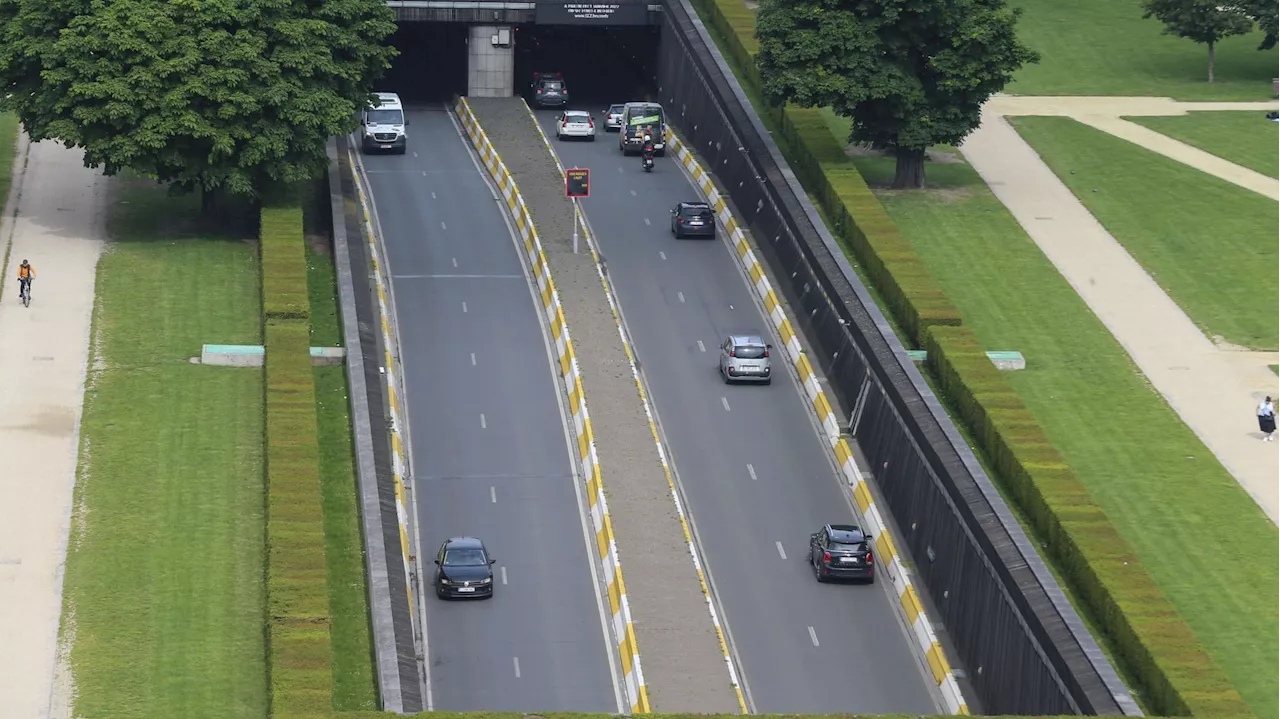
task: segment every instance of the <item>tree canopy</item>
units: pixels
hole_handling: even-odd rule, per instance
[[[386,69],[395,51],[382,43],[395,29],[393,13],[381,0],[0,0],[0,103],[16,112],[33,141],[53,139],[85,150],[85,164],[115,174],[128,167],[144,176],[188,190],[256,196],[271,185],[313,177],[327,165],[326,138],[352,130],[358,109],[368,101],[372,82]]]
[[[1247,33],[1253,28],[1254,20],[1241,6],[1220,4],[1221,0],[1143,0],[1144,18],[1156,17],[1165,25],[1164,32],[1208,45],[1208,82],[1214,82],[1214,48],[1216,43],[1225,38]]]
[[[757,17],[758,62],[766,98],[774,104],[789,102],[805,107],[829,107],[852,121],[850,140],[897,152],[896,188],[924,186],[924,153],[931,145],[958,144],[980,124],[981,106],[991,95],[1001,90],[1021,66],[1038,61],[1038,55],[1021,44],[1014,33],[1020,12],[999,0],[761,0]]]

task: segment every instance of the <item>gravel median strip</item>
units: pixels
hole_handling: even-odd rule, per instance
[[[536,225],[571,330],[595,431],[595,440],[621,562],[626,570],[628,597],[653,712],[733,713],[739,710],[721,650],[652,437],[647,416],[592,255],[584,246],[575,256],[572,245],[574,220],[572,203],[565,197],[563,180],[520,98],[468,98],[472,111],[517,184]]]

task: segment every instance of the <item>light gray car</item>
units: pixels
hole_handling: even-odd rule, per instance
[[[758,382],[766,384],[771,383],[771,346],[758,334],[731,334],[720,345],[719,371],[727,385],[736,382]]]

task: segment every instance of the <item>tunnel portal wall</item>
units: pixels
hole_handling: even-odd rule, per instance
[[[687,0],[666,0],[655,85],[671,121],[726,192],[788,300],[811,350],[848,418],[852,413],[853,434],[900,531],[899,544],[909,549],[917,575],[937,609],[933,620],[945,627],[983,711],[990,714],[1122,714],[1122,704],[1137,707],[972,454],[826,229]]]

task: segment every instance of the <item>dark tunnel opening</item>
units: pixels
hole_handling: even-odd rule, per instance
[[[650,99],[656,90],[657,57],[660,26],[582,27],[526,24],[516,26],[515,90],[528,100],[534,72],[561,72],[570,91],[570,107],[595,112],[615,102]]]
[[[612,103],[649,99],[656,95],[657,56],[660,30],[659,25],[603,27],[540,25],[530,23],[515,25],[512,32],[514,48],[513,92],[531,101],[531,85],[534,72],[561,72],[570,91],[570,107],[597,112]],[[405,103],[417,105],[437,103],[468,93],[468,23],[459,22],[413,22],[402,22],[390,40],[400,53],[374,89],[398,94]]]
[[[375,86],[378,91],[397,93],[406,104],[427,104],[447,101],[455,95],[465,95],[467,91],[467,43],[468,25],[464,23],[438,22],[402,22],[391,38],[391,44],[400,52],[384,76]]]

